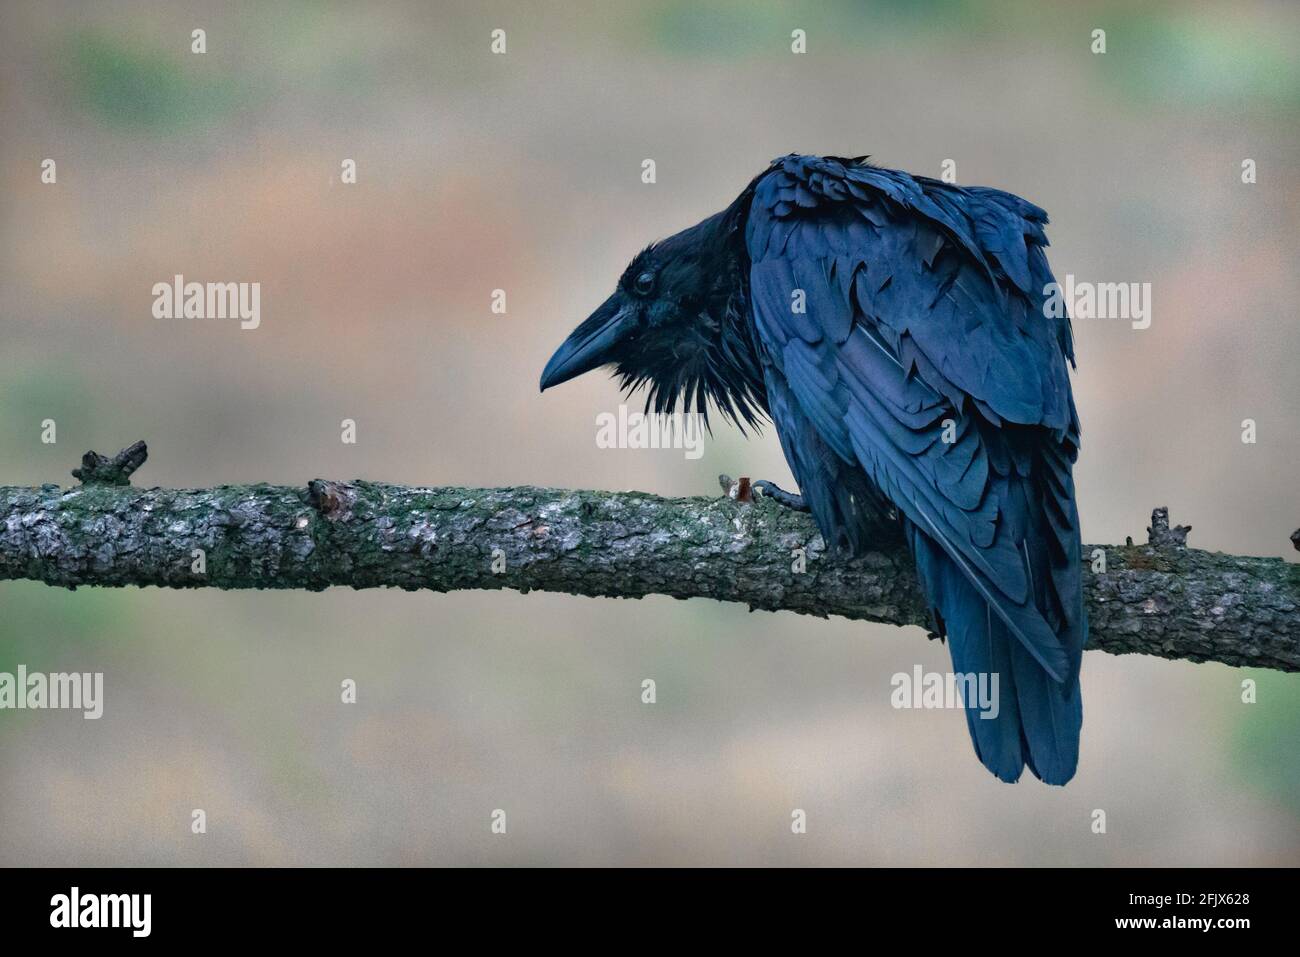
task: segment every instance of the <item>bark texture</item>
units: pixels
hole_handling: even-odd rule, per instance
[[[828,553],[810,518],[760,497],[667,499],[647,494],[526,488],[477,489],[316,480],[301,488],[260,484],[196,489],[136,488],[124,483],[146,454],[139,443],[112,460],[87,452],[80,486],[0,487],[0,579],[29,579],[57,585],[323,589],[332,585],[449,591],[463,589],[537,589],[582,595],[635,598],[653,594],[742,602],[756,608],[926,627],[930,621],[906,551],[896,534],[882,528],[879,550],[851,561]],[[1085,546],[1084,580],[1091,625],[1090,649],[1300,671],[1300,566],[1277,558],[1241,557],[1186,548],[1187,527],[1170,527],[1166,510],[1155,510],[1147,545]],[[1092,570],[1096,548],[1105,554],[1105,571]]]

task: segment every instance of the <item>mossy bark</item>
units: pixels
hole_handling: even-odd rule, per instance
[[[0,579],[29,579],[57,585],[323,589],[335,585],[357,588],[546,590],[580,595],[637,598],[651,594],[742,602],[753,608],[926,627],[929,618],[906,551],[896,537],[882,532],[880,550],[852,560],[828,554],[809,517],[762,499],[744,503],[727,497],[666,499],[651,495],[522,487],[501,489],[419,488],[368,482],[313,482],[300,488],[259,484],[195,489],[140,489],[119,483],[119,473],[78,487],[0,487]],[[1300,566],[1275,558],[1238,557],[1186,548],[1186,529],[1175,528],[1157,511],[1148,545],[1105,546],[1105,572],[1082,569],[1092,629],[1089,648],[1300,671]]]

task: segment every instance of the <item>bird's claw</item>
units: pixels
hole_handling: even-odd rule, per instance
[[[793,510],[808,513],[810,509],[802,495],[789,492],[782,489],[774,483],[766,480],[760,480],[752,483],[753,490],[763,496],[770,498],[777,503]]]

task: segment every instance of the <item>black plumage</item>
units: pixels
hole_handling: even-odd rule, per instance
[[[1075,772],[1082,711],[1077,677],[1087,629],[1082,600],[1079,524],[1071,472],[1079,446],[1079,424],[1068,377],[1074,353],[1068,317],[1056,318],[1043,308],[1052,276],[1044,253],[1046,213],[1018,197],[990,188],[962,187],[869,165],[862,160],[792,155],[774,161],[727,209],[641,252],[627,268],[614,294],[555,352],[542,376],[543,389],[600,366],[611,365],[627,389],[649,386],[647,405],[659,411],[713,406],[743,427],[770,416],[803,497],[828,544],[860,552],[883,517],[898,521],[909,544],[938,627],[949,639],[955,672],[999,676],[999,714],[991,720],[968,702],[968,725],[978,756],[999,779],[1015,781],[1025,766],[1048,783],[1064,784]]]

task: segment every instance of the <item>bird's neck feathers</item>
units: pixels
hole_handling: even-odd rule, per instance
[[[749,206],[744,195],[729,207],[661,244],[690,248],[698,284],[692,297],[693,320],[662,349],[658,348],[649,368],[643,366],[634,377],[624,374],[624,385],[630,389],[648,384],[647,410],[674,412],[679,398],[683,409],[707,416],[710,403],[741,429],[758,427],[768,413],[766,391],[749,313],[749,261],[744,242],[744,215]]]

